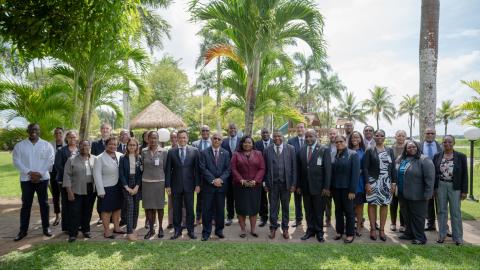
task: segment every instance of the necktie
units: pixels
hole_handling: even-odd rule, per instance
[[[300,149],[303,145],[303,139],[301,138],[299,138],[299,143]]]
[[[433,148],[432,144],[434,143],[427,143],[428,148],[427,150],[427,154],[430,159],[433,160]]]
[[[268,142],[264,142],[264,148],[267,148],[268,146]]]
[[[218,165],[218,150],[215,150],[214,152],[214,156],[216,165]]]
[[[281,153],[280,152],[280,146],[276,146],[276,153],[278,157]]]
[[[206,149],[207,148],[206,141],[204,140],[202,140],[202,150]]]
[[[231,152],[234,152],[236,149],[236,142],[235,137],[230,137],[230,148]]]
[[[126,151],[126,146],[124,143],[122,146],[122,153],[125,153]]]
[[[182,164],[184,163],[185,159],[185,151],[184,153],[185,149],[183,148],[184,147],[180,148],[180,156]]]
[[[310,161],[312,156],[312,146],[307,147],[309,148],[308,151],[308,161]]]

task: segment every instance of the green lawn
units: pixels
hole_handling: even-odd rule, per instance
[[[123,242],[61,243],[54,243],[41,245],[24,252],[12,252],[0,258],[0,268],[9,269],[149,269],[242,269],[361,269],[405,269],[409,268],[422,269],[480,269],[480,264],[478,257],[480,253],[480,247],[468,246],[457,247],[452,245],[436,246],[427,246],[368,244],[357,245],[315,244],[232,243],[212,242],[178,242],[164,241],[131,243]]]

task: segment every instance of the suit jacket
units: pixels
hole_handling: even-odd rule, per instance
[[[233,180],[233,184],[237,186],[241,186],[241,180],[254,180],[258,185],[262,184],[265,172],[265,164],[262,152],[256,150],[252,150],[249,158],[247,159],[246,155],[242,152],[235,152],[231,160],[231,168]]]
[[[175,148],[168,151],[166,164],[165,177],[165,185],[167,188],[170,187],[173,193],[194,192],[196,186],[200,186],[199,152],[197,148],[186,145],[186,152],[184,163],[182,164],[180,157],[180,148]]]
[[[467,160],[466,155],[460,152],[454,151],[453,156],[453,165],[454,163],[453,172],[453,190],[461,190],[462,193],[468,193],[468,171]],[[434,186],[437,190],[440,179],[441,172],[440,171],[440,164],[442,160],[444,154],[443,150],[435,155],[433,161],[435,168],[435,184]]]
[[[230,163],[231,159],[229,153],[224,149],[220,147],[218,155],[218,162],[216,163],[212,147],[208,147],[200,153],[200,163],[199,165],[202,176],[202,192],[211,193],[215,191],[224,192],[227,190],[230,180],[231,170]],[[217,187],[212,184],[212,181],[217,178],[222,179],[223,183],[221,187]]]
[[[370,176],[376,179],[378,178],[380,172],[379,163],[379,158],[378,153],[376,147],[368,148],[365,153],[363,160],[363,165],[362,170],[364,177],[366,183],[368,183]],[[385,146],[385,151],[387,151],[390,157],[391,161],[388,169],[390,178],[392,183],[396,183],[397,176],[396,169],[396,165],[394,155],[392,148]]]
[[[222,140],[221,148],[222,148],[228,151],[231,157],[233,158],[233,153],[238,150],[240,144],[240,140],[241,140],[237,135],[236,139],[237,137],[236,149],[230,149],[230,141],[231,137],[229,135],[226,139],[225,137],[223,141]]]
[[[57,173],[56,178],[56,179],[58,183],[62,183],[63,181],[64,171],[64,167],[67,161],[72,155],[73,154],[69,149],[67,145],[66,145],[56,151],[55,157],[54,166]]]
[[[94,165],[93,172],[94,181],[96,186],[97,193],[100,197],[100,195],[105,195],[105,187],[111,187],[117,185],[119,180],[119,164],[118,162],[122,154],[118,152],[115,152],[115,161],[111,156],[110,157],[106,151],[96,158]]]
[[[295,150],[295,151],[297,154],[300,150],[301,149],[299,140],[298,136],[296,136],[288,140],[288,144],[294,146]],[[303,141],[304,145],[305,145],[305,140]]]
[[[358,155],[356,151],[348,149],[345,149],[340,157],[333,157],[334,162],[332,165],[332,182],[331,184],[332,188],[343,189],[348,189],[348,192],[355,193],[358,185],[360,173],[360,163]]]
[[[283,144],[283,151],[282,149],[283,158],[282,162],[284,163],[286,183],[288,190],[292,187],[296,187],[297,183],[297,163],[295,150],[293,146],[287,144]],[[275,148],[275,144],[271,143],[267,149],[265,149],[263,153],[265,162],[266,171],[264,180],[266,188],[272,188],[274,179],[273,178],[273,169],[274,171],[273,161],[276,155]]]
[[[117,152],[119,152],[123,154],[125,154],[125,153],[127,149],[126,146],[127,148],[127,144],[125,144],[125,151],[123,151],[122,147],[122,143],[119,142],[117,148]]]
[[[54,154],[56,154],[58,150],[62,148],[62,147],[66,145],[65,143],[62,143],[62,146],[57,148],[56,141],[50,141],[50,143],[52,146],[54,150]],[[52,168],[50,172],[52,172],[56,173],[56,171],[55,166],[52,166]],[[57,180],[55,179],[54,179],[55,181]]]
[[[441,145],[435,140],[434,142],[436,147],[436,153],[438,153],[442,151],[443,151],[443,149]],[[426,151],[425,153],[423,148],[424,146],[424,141],[421,142],[419,142],[420,149],[422,153],[423,154],[427,156],[428,158]]]
[[[97,156],[101,154],[105,151],[105,144],[104,144],[102,139],[97,140],[99,141],[93,141],[91,147],[91,154]]]
[[[307,145],[304,145],[297,154],[297,169],[299,173],[298,182],[297,186],[301,188],[302,194],[319,195],[323,189],[329,189],[331,184],[331,171],[332,173],[330,150],[318,143],[312,151],[312,156],[309,162],[307,159]]]
[[[212,144],[210,137],[207,141],[209,142],[209,146],[206,146],[208,147],[204,149],[200,148],[203,146],[201,145],[202,139],[200,139],[196,141],[193,142],[192,145],[193,146],[197,148],[200,152],[206,149],[212,145]]]
[[[124,155],[120,157],[119,164],[119,179],[123,187],[128,185],[130,173],[130,160],[128,156]],[[135,185],[136,185],[140,186],[142,181],[141,159],[140,156],[136,156],[135,175]]]
[[[259,151],[263,153],[263,152],[265,149],[264,145],[264,141],[262,139],[260,140],[255,142],[254,148]],[[269,141],[269,145],[267,146],[271,146],[273,143],[273,141],[270,137]]]
[[[403,183],[403,197],[408,200],[427,200],[431,198],[433,194],[434,189],[435,177],[435,169],[432,161],[426,156],[422,155],[420,159],[412,159],[409,163],[405,171]]]

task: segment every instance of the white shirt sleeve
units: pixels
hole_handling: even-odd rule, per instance
[[[45,171],[40,172],[42,175],[42,179],[49,179],[49,173],[52,169],[52,167],[54,163],[54,157],[55,155],[54,150],[51,144],[45,141],[47,158]]]
[[[23,141],[18,143],[14,146],[14,149],[12,153],[12,157],[14,166],[19,170],[21,174],[25,174],[26,175],[30,170],[30,168],[26,167],[24,161],[23,159],[22,161],[22,147]]]
[[[102,176],[102,165],[103,167],[102,156],[104,155],[101,155],[97,157],[94,164],[93,173],[94,180],[98,196],[99,195],[105,195],[105,193]]]

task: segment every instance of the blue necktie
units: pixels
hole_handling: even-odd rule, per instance
[[[428,148],[427,150],[427,154],[430,159],[433,160],[433,148],[432,144],[434,143],[427,143]]]
[[[185,159],[185,150],[184,148],[180,148],[180,156],[182,164],[184,163]]]
[[[236,137],[230,137],[230,146],[231,152],[234,152],[236,149]]]

